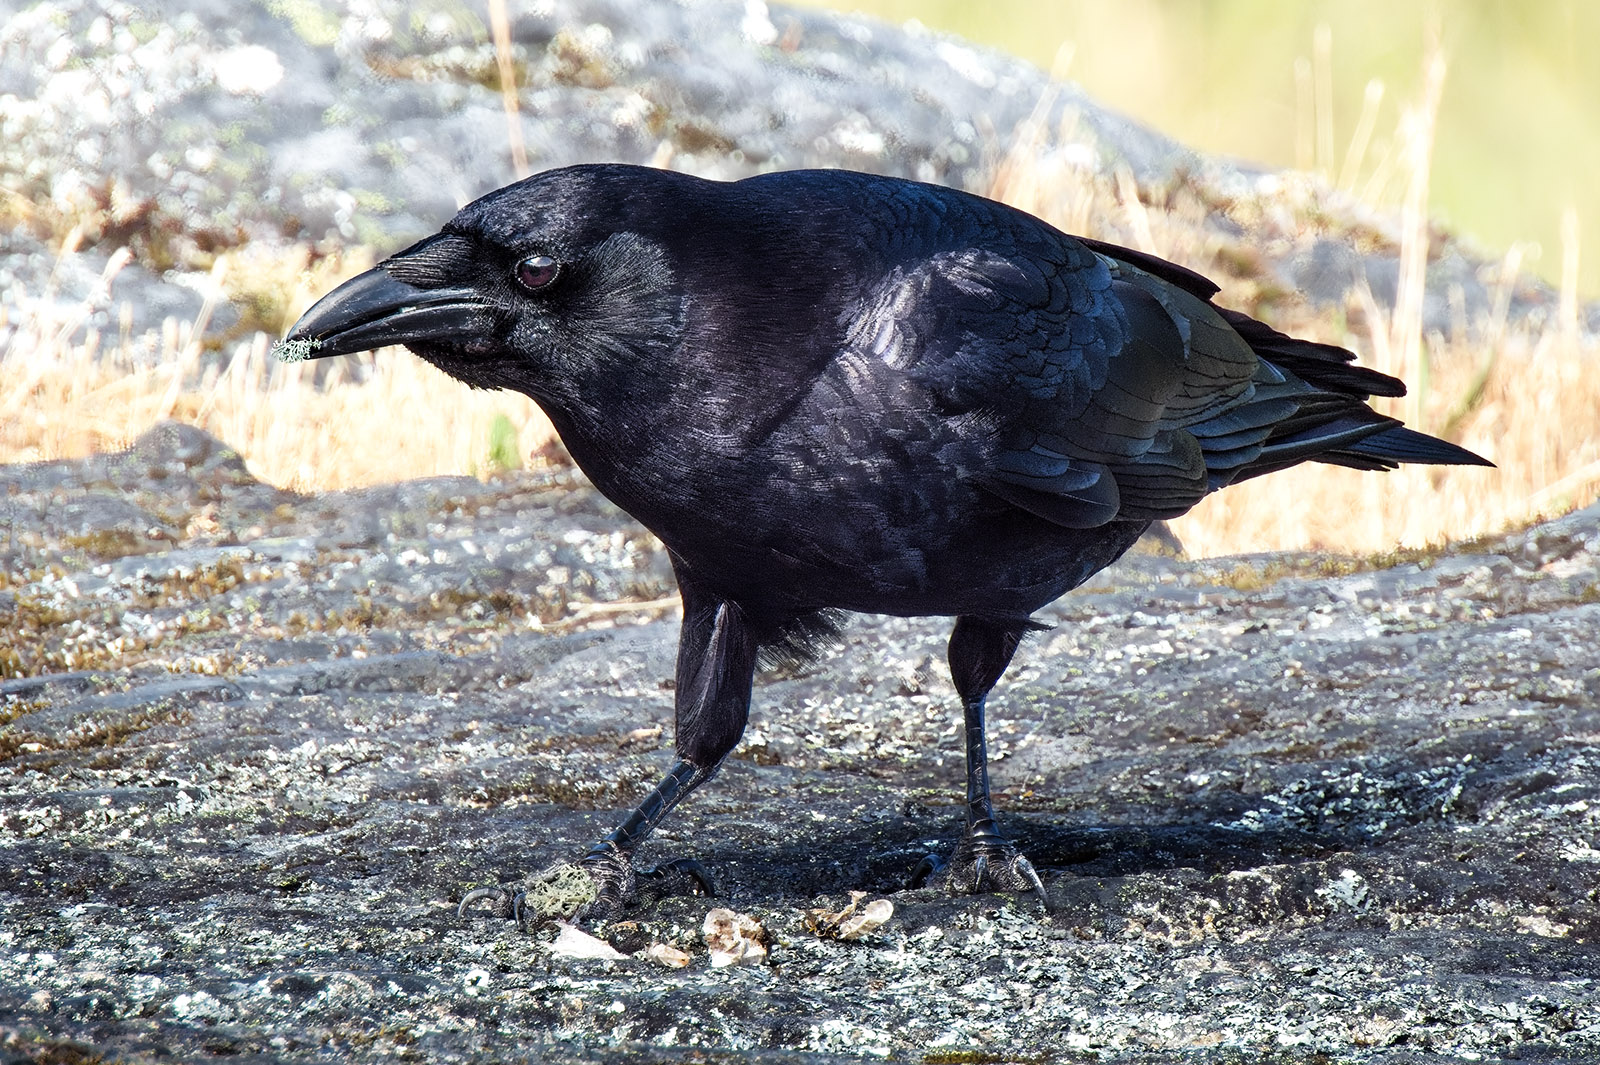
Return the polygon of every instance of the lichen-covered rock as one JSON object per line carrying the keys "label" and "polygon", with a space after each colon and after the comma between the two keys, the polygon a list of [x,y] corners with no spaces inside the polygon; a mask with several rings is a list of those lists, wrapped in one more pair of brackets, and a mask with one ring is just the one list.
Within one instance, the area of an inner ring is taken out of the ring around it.
{"label": "lichen-covered rock", "polygon": [[[455,905],[470,888],[513,882],[582,853],[670,764],[675,607],[660,546],[567,473],[420,481],[364,492],[299,497],[254,482],[218,440],[165,426],[123,455],[0,470],[0,818],[0,1046],[10,1058],[254,1056],[262,1061],[407,1060],[688,1061],[720,1049],[764,1062],[900,1059],[1140,1062],[1594,1060],[1600,1051],[1600,505],[1490,543],[1375,570],[1349,560],[1268,556],[1196,563],[1135,557],[1052,607],[994,699],[990,746],[1003,821],[1046,876],[1051,912],[1022,897],[951,898],[902,885],[919,858],[959,831],[962,759],[958,709],[942,667],[945,621],[858,618],[817,665],[761,677],[750,733],[721,775],[669,818],[641,858],[695,857],[717,878],[721,899],[670,897],[597,930],[621,959]],[[765,960],[715,967],[702,930],[719,905],[760,927]],[[817,936],[815,914],[841,915],[854,891],[890,899],[893,917],[859,941]]]}

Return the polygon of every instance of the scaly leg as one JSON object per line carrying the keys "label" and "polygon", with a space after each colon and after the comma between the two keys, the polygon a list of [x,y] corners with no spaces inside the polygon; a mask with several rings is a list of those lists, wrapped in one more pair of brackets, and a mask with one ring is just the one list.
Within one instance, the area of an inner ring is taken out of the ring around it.
{"label": "scaly leg", "polygon": [[952,677],[962,701],[965,719],[967,780],[966,799],[966,834],[946,860],[929,854],[913,875],[913,883],[942,882],[951,892],[976,893],[992,891],[1031,891],[1048,907],[1048,897],[1035,867],[999,831],[992,804],[988,775],[984,717],[986,697],[1009,664],[1026,628],[1026,623],[996,623],[965,616],[958,618],[949,643],[949,661]]}
{"label": "scaly leg", "polygon": [[[658,886],[691,878],[706,895],[715,891],[709,875],[693,860],[672,861],[652,870],[635,870],[631,860],[635,850],[678,803],[713,776],[741,736],[747,722],[757,645],[737,605],[706,593],[680,569],[678,576],[685,607],[677,660],[675,704],[677,762],[650,794],[611,832],[590,848],[579,864],[594,883],[596,894],[578,916],[604,919],[617,916],[635,899],[640,879],[657,881]],[[482,888],[468,893],[461,902],[462,913],[469,902],[492,897],[497,914],[521,918],[525,894],[501,888]]]}

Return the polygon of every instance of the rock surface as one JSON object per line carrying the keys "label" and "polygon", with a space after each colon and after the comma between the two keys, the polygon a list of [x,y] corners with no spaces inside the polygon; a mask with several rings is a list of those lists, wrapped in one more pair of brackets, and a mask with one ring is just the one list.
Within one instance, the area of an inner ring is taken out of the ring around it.
{"label": "rock surface", "polygon": [[[643,857],[695,856],[719,878],[720,899],[674,898],[597,931],[625,960],[584,957],[580,937],[454,911],[465,890],[523,876],[586,847],[669,765],[675,606],[660,546],[565,472],[412,482],[364,492],[300,497],[256,482],[221,442],[168,424],[122,455],[0,470],[0,789],[0,1060],[152,1060],[703,1061],[714,1050],[769,1063],[861,1060],[1115,1062],[1597,1060],[1600,1051],[1600,505],[1505,538],[1383,567],[1333,558],[1132,559],[1050,608],[997,695],[991,733],[1004,822],[1045,873],[1051,912],[1014,897],[949,898],[899,887],[922,853],[948,844],[959,826],[960,736],[939,621],[861,618],[816,666],[760,677],[750,732],[722,776],[672,818]],[[764,928],[765,958],[713,968],[701,927],[720,905]],[[857,942],[818,937],[806,910],[842,910],[852,889],[893,902],[893,918]]]}

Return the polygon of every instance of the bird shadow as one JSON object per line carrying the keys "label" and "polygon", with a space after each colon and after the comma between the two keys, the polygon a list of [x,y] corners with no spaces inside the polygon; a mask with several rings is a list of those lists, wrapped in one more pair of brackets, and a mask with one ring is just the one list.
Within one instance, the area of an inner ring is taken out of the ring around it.
{"label": "bird shadow", "polygon": [[[1011,837],[1047,879],[1126,878],[1186,869],[1205,876],[1321,858],[1369,845],[1371,841],[1340,833],[1314,833],[1291,830],[1252,831],[1213,824],[1136,825],[1132,824],[1054,825],[1039,816],[1013,817],[1006,822]],[[734,896],[766,899],[822,896],[850,890],[891,893],[911,886],[912,873],[927,854],[947,854],[962,830],[958,811],[953,817],[859,823],[833,832],[805,830],[783,842],[757,845],[731,838],[718,841],[698,840],[697,852]]]}

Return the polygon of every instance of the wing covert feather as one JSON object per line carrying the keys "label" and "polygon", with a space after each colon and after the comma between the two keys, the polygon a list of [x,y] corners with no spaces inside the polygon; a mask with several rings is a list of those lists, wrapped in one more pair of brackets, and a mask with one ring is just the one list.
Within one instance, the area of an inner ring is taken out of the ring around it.
{"label": "wing covert feather", "polygon": [[982,461],[965,474],[999,498],[1065,527],[1088,528],[1116,519],[1140,520],[1176,516],[1222,485],[1311,458],[1367,464],[1397,461],[1381,448],[1350,451],[1391,423],[1359,402],[1369,394],[1394,394],[1399,382],[1350,364],[1342,349],[1299,341],[1209,301],[1217,287],[1198,274],[1150,255],[1061,234],[1039,224],[998,213],[973,221],[954,244],[909,257],[891,270],[847,326],[850,347],[900,371],[969,437]]}
{"label": "wing covert feather", "polygon": [[[976,477],[992,493],[1060,525],[1089,528],[1114,519],[1182,513],[1209,489],[1205,447],[1189,429],[1227,406],[1249,400],[1262,364],[1210,305],[1197,296],[1063,235],[1054,238],[949,250],[895,268],[851,327],[851,345],[910,375],[949,416],[971,415],[972,432],[987,434],[988,469]],[[1252,457],[1273,419],[1287,412],[1282,403],[1261,403],[1216,426],[1225,450]],[[1282,383],[1269,367],[1262,384]]]}

